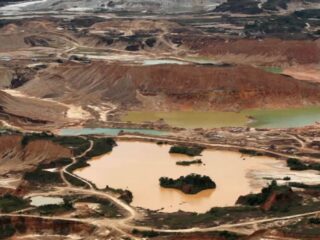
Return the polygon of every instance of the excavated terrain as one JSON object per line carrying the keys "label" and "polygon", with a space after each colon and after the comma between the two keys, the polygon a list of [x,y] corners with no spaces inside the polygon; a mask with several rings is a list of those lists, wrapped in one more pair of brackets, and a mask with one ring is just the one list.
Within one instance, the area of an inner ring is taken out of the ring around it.
{"label": "excavated terrain", "polygon": [[5,174],[11,172],[22,173],[27,171],[35,167],[39,164],[43,162],[49,162],[60,158],[71,157],[71,151],[57,144],[52,143],[51,141],[41,140],[32,141],[24,147],[21,143],[22,139],[21,135],[5,135],[0,137],[1,144],[0,145],[0,174]]}
{"label": "excavated terrain", "polygon": [[67,63],[42,72],[36,79],[28,82],[21,89],[25,94],[41,97],[48,95],[56,95],[58,99],[69,102],[92,102],[96,104],[101,101],[110,101],[127,106],[134,107],[134,103],[141,107],[141,103],[152,102],[156,98],[158,107],[165,109],[187,106],[191,108],[216,109],[232,110],[250,107],[281,107],[308,104],[318,104],[320,86],[314,83],[297,80],[287,76],[272,74],[257,68],[242,65],[234,66],[223,66],[181,65],[177,66],[169,65],[143,66],[108,64],[101,62],[94,62],[84,65],[76,63]]}
{"label": "excavated terrain", "polygon": [[62,124],[67,122],[66,115],[67,109],[68,108],[64,106],[57,103],[46,101],[42,101],[35,98],[26,98],[22,96],[12,96],[0,90],[0,115],[2,120],[9,122],[17,126],[45,126],[45,125],[49,126],[53,124]]}
{"label": "excavated terrain", "polygon": [[[132,110],[143,111],[211,111],[215,110],[238,112],[245,109],[285,109],[290,112],[293,107],[310,108],[315,115],[320,102],[320,5],[318,0],[92,0],[56,0],[12,1],[0,0],[0,236],[17,239],[219,239],[319,239],[319,214],[320,190],[314,179],[306,184],[303,174],[319,171],[319,124],[298,128],[254,128],[255,116],[246,116],[249,127],[204,128],[187,129],[170,126],[164,118],[157,121],[137,123],[121,120],[121,116]],[[155,130],[157,135],[120,132],[116,140],[146,141],[160,144],[176,144],[183,147],[194,146],[240,152],[244,160],[251,156],[268,156],[295,163],[299,172],[287,164],[293,175],[283,176],[276,172],[269,178],[283,184],[294,197],[286,194],[280,188],[274,188],[269,201],[263,201],[264,193],[243,196],[243,202],[237,206],[214,208],[205,213],[174,212],[169,213],[134,207],[130,203],[134,197],[129,189],[97,188],[94,183],[78,176],[75,170],[89,165],[92,158],[110,151],[115,147],[114,141],[101,135],[72,137],[56,136],[71,128],[75,132],[86,127],[145,130]],[[37,206],[32,203],[35,196],[46,202],[45,197],[59,198],[63,203]]]}

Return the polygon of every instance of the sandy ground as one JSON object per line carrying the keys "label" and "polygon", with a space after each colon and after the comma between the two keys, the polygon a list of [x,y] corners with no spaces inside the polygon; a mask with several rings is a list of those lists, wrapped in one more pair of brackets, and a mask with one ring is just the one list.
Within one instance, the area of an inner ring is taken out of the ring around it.
{"label": "sandy ground", "polygon": [[6,92],[12,96],[32,99],[38,99],[36,100],[43,101],[58,104],[68,108],[68,109],[65,114],[67,118],[77,120],[85,120],[90,119],[91,116],[89,112],[85,111],[81,106],[72,105],[70,104],[66,104],[50,99],[41,99],[34,97],[26,95],[17,90],[7,89],[2,91]]}
{"label": "sandy ground", "polygon": [[318,65],[301,65],[289,67],[284,69],[283,74],[289,75],[297,79],[302,80],[307,80],[315,82],[320,82],[320,64],[316,64]]}
{"label": "sandy ground", "polygon": [[5,188],[16,189],[20,183],[21,179],[17,178],[0,178],[0,186],[1,188]]}
{"label": "sandy ground", "polygon": [[65,105],[69,108],[67,112],[67,117],[71,119],[86,120],[90,118],[91,117],[90,113],[86,111],[80,106],[70,105]]}

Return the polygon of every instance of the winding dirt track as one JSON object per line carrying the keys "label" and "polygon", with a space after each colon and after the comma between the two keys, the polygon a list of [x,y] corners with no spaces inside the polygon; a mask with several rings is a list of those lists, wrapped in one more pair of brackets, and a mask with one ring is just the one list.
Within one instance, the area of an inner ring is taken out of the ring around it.
{"label": "winding dirt track", "polygon": [[71,176],[72,177],[76,178],[81,181],[85,183],[89,186],[90,189],[94,189],[94,186],[89,182],[84,179],[83,179],[78,176],[71,173],[67,171],[68,168],[77,162],[77,159],[85,156],[88,152],[92,150],[94,143],[92,140],[89,140],[90,144],[89,148],[79,155],[77,156],[72,157],[72,163],[69,164],[62,168],[60,172],[61,177],[66,184],[70,187],[73,185],[65,178],[65,174],[67,174]]}

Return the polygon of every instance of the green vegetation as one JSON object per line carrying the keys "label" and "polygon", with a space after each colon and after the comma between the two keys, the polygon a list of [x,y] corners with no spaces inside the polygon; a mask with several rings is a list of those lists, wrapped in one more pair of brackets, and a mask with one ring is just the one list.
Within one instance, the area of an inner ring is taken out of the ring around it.
{"label": "green vegetation", "polygon": [[264,210],[283,211],[287,211],[289,207],[297,205],[299,205],[300,201],[300,197],[297,196],[292,190],[289,186],[283,185],[282,186],[278,185],[276,181],[274,179],[268,186],[263,188],[260,193],[254,194],[249,194],[244,196],[240,196],[237,201],[237,204],[239,204],[251,206],[261,206],[266,203],[273,194],[276,196],[274,200],[276,201],[271,200],[270,204],[273,204],[269,208]]}
{"label": "green vegetation", "polygon": [[120,199],[129,204],[131,203],[133,199],[133,195],[131,191],[127,190],[120,189],[116,189],[112,188],[107,185],[104,190],[107,191],[109,191],[116,194],[120,195],[119,198]]}
{"label": "green vegetation", "polygon": [[190,156],[199,156],[204,149],[203,147],[198,147],[200,146],[194,147],[181,146],[177,145],[179,146],[172,146],[169,151],[169,153],[182,154],[184,154]]}
{"label": "green vegetation", "polygon": [[315,224],[320,225],[320,218],[310,218],[309,221],[310,224]]}
{"label": "green vegetation", "polygon": [[80,154],[90,147],[90,143],[88,140],[81,137],[71,136],[55,136],[54,134],[45,132],[40,132],[42,133],[27,133],[22,137],[21,141],[21,145],[22,147],[26,147],[31,141],[40,140],[47,140],[56,143],[65,147],[72,148],[74,155],[76,155]]}
{"label": "green vegetation", "polygon": [[139,235],[143,237],[144,238],[151,238],[160,236],[160,233],[158,232],[152,231],[154,230],[148,231],[141,231],[137,229],[133,229],[132,232],[132,234]]}
{"label": "green vegetation", "polygon": [[291,170],[301,171],[306,170],[315,170],[320,171],[320,163],[313,162],[305,163],[298,159],[294,158],[291,158],[287,159],[287,165],[290,169]]}
{"label": "green vegetation", "polygon": [[58,184],[63,183],[63,180],[62,180],[59,172],[53,172],[45,171],[39,168],[38,168],[32,172],[26,172],[23,178],[28,181],[35,184]]}
{"label": "green vegetation", "polygon": [[202,162],[199,158],[198,160],[188,161],[179,161],[175,163],[178,165],[185,166],[189,166],[195,164],[202,164]]}
{"label": "green vegetation", "polygon": [[104,154],[109,152],[112,151],[113,147],[116,146],[116,142],[111,138],[97,138],[93,139],[94,143],[93,148],[87,153],[86,157],[90,158]]}
{"label": "green vegetation", "polygon": [[69,172],[72,172],[77,169],[82,168],[89,166],[91,166],[86,162],[90,159],[86,157],[82,157],[82,158],[77,159],[77,162],[67,168],[68,173]]}
{"label": "green vegetation", "polygon": [[71,211],[74,209],[71,202],[68,201],[64,199],[64,203],[62,204],[51,204],[40,206],[37,209],[41,215],[50,215],[59,214]]}
{"label": "green vegetation", "polygon": [[228,1],[218,6],[215,10],[215,11],[220,12],[224,12],[229,11],[233,13],[255,14],[258,14],[263,12],[263,10],[258,7],[258,2],[254,0],[228,0]]}
{"label": "green vegetation", "polygon": [[262,188],[261,193],[253,194],[249,194],[244,196],[240,196],[238,200],[237,199],[237,203],[244,205],[253,206],[257,206],[263,204],[267,199],[273,191],[277,190],[286,189],[289,187],[285,186],[278,186],[277,182],[274,180],[266,187]]}
{"label": "green vegetation", "polygon": [[16,211],[27,207],[28,205],[29,207],[29,202],[19,197],[8,194],[6,194],[0,197],[0,212],[6,213]]}
{"label": "green vegetation", "polygon": [[296,15],[291,15],[287,16],[273,16],[269,18],[264,18],[260,20],[256,20],[253,24],[248,24],[245,26],[245,30],[248,35],[253,35],[273,34],[296,33],[301,33],[304,29],[306,25],[304,20],[295,16]]}
{"label": "green vegetation", "polygon": [[215,226],[216,221],[220,223],[226,223],[232,221],[235,219],[248,218],[252,217],[253,218],[261,216],[261,210],[256,207],[246,206],[237,206],[233,207],[217,207],[213,208],[207,212],[199,214],[197,213],[184,212],[166,213],[155,213],[145,220],[142,224],[146,224],[151,225],[156,227],[165,225],[173,229],[190,228],[196,226],[204,226],[208,227],[211,226]]}
{"label": "green vegetation", "polygon": [[263,3],[262,7],[267,10],[276,11],[279,9],[277,8],[287,9],[288,6],[286,5],[291,1],[289,0],[269,0],[264,3]]}
{"label": "green vegetation", "polygon": [[[209,236],[210,238],[211,239],[235,240],[242,239],[241,236],[241,235],[231,232],[225,231],[215,231],[217,232],[212,232],[204,233],[206,240]],[[164,236],[168,235],[168,233],[159,232],[153,231],[155,230],[148,231],[144,231],[136,229],[132,229],[132,234],[141,236],[143,238],[152,238]],[[175,236],[179,239],[184,239],[185,234],[183,233],[175,233],[174,236]],[[201,233],[197,233],[197,235],[198,239],[202,239],[202,235]],[[171,234],[170,234],[171,236],[173,235]]]}
{"label": "green vegetation", "polygon": [[320,191],[320,184],[310,185],[309,185],[302,183],[294,182],[290,182],[289,185],[290,187],[301,188],[305,189],[312,190]]}
{"label": "green vegetation", "polygon": [[269,67],[264,67],[264,70],[267,72],[269,72],[277,74],[281,74],[283,71],[281,67],[271,66]]}
{"label": "green vegetation", "polygon": [[40,164],[38,168],[42,169],[59,168],[67,165],[73,162],[72,161],[70,158],[61,158],[56,160],[55,160],[48,163],[44,163]]}
{"label": "green vegetation", "polygon": [[181,176],[181,177],[175,180],[171,178],[166,177],[162,177],[159,179],[160,185],[161,186],[165,188],[173,188],[178,189],[188,194],[195,194],[203,190],[216,188],[216,184],[212,181],[210,177],[206,176],[202,176],[197,174],[192,174],[185,176]]}
{"label": "green vegetation", "polygon": [[65,177],[68,182],[75,186],[80,187],[89,188],[88,184],[87,184],[83,181],[79,180],[79,179],[72,176],[68,174],[65,174]]}
{"label": "green vegetation", "polygon": [[262,156],[264,155],[260,152],[254,150],[246,149],[239,149],[239,152],[243,154],[254,156]]}
{"label": "green vegetation", "polygon": [[0,218],[0,239],[7,239],[13,236],[15,233],[16,232],[14,227],[10,224],[3,224]]}
{"label": "green vegetation", "polygon": [[294,12],[294,15],[300,18],[307,19],[313,18],[314,19],[320,19],[320,9],[307,9],[303,10]]}
{"label": "green vegetation", "polygon": [[76,201],[77,202],[84,202],[95,203],[99,204],[98,214],[101,216],[109,218],[116,218],[123,217],[123,214],[117,206],[117,205],[106,199],[99,198],[95,196],[87,196],[89,197],[82,198]]}
{"label": "green vegetation", "polygon": [[320,218],[314,217],[310,218],[303,218],[296,222],[297,223],[289,224],[281,229],[285,234],[287,233],[291,235],[291,236],[295,236],[296,239],[318,239],[320,235],[320,230],[319,226],[320,222]]}

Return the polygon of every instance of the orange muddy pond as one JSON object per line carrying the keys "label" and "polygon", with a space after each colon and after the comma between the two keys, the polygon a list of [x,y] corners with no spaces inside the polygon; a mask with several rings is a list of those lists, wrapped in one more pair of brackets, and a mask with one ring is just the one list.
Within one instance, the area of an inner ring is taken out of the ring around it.
{"label": "orange muddy pond", "polygon": [[[215,206],[233,206],[240,195],[247,194],[251,192],[258,192],[268,182],[264,179],[264,174],[273,173],[277,167],[279,169],[284,169],[284,162],[267,157],[257,157],[243,156],[239,153],[230,151],[208,150],[203,151],[202,155],[194,158],[178,154],[169,154],[170,145],[158,145],[153,143],[126,141],[119,141],[117,147],[115,147],[111,153],[95,158],[89,161],[90,166],[76,171],[76,174],[95,183],[99,188],[103,188],[107,185],[114,188],[129,189],[133,194],[133,206],[166,212],[173,212],[179,210],[197,212],[205,212]],[[187,175],[191,173],[195,173],[209,176],[217,183],[217,188],[213,190],[206,190],[194,195],[188,195],[174,189],[166,189],[159,186],[159,178],[163,176],[177,178],[182,175]],[[176,165],[176,161],[198,159],[202,159],[203,165],[180,166]],[[280,177],[285,177],[286,170]]]}

